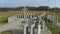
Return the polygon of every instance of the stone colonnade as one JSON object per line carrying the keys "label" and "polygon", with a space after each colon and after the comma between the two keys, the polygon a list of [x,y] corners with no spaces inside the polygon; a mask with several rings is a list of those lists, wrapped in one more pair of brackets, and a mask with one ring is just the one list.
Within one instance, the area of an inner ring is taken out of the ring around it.
{"label": "stone colonnade", "polygon": [[[37,26],[37,29],[35,25],[37,25],[35,23],[29,26],[30,25],[24,25],[24,34],[41,34],[41,27],[44,28],[44,24],[45,22],[46,21],[43,20],[39,21],[39,22]],[[30,30],[31,31],[28,30],[29,28],[26,27],[30,27]],[[28,33],[28,31],[29,31],[29,32]]]}
{"label": "stone colonnade", "polygon": [[34,13],[26,13],[26,15],[22,14],[18,14],[14,16],[9,17],[8,19],[8,23],[10,23],[15,20],[18,20],[26,18],[29,19],[34,17]]}

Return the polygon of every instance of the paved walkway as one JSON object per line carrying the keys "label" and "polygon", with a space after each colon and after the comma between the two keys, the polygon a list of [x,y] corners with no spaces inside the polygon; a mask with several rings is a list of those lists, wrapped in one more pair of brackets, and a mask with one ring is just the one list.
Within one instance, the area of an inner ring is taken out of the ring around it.
{"label": "paved walkway", "polygon": [[15,29],[20,29],[21,22],[19,21],[13,21],[15,22],[4,24],[5,25],[0,25],[0,32],[5,31],[3,30]]}
{"label": "paved walkway", "polygon": [[45,15],[46,15],[45,11],[44,13],[39,16],[42,17]]}
{"label": "paved walkway", "polygon": [[41,34],[52,34],[52,33],[45,25],[44,27],[41,31]]}

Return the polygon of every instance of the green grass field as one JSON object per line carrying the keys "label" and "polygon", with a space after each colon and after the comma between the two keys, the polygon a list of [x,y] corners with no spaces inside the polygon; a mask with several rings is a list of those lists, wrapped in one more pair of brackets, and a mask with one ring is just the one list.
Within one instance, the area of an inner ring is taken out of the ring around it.
{"label": "green grass field", "polygon": [[4,31],[0,33],[1,34],[14,34],[10,31]]}
{"label": "green grass field", "polygon": [[59,27],[55,25],[50,22],[46,22],[45,24],[49,29],[52,33],[53,34],[60,34],[60,27]]}

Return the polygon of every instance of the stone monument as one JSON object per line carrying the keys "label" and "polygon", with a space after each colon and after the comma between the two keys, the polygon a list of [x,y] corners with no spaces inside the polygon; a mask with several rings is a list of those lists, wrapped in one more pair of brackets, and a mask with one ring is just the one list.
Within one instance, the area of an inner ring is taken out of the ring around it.
{"label": "stone monument", "polygon": [[24,14],[18,14],[9,18],[8,19],[8,23],[10,23],[17,20],[19,21],[23,21],[24,22],[25,20],[25,23],[21,24],[23,27],[23,31],[24,33],[22,34],[41,34],[41,29],[45,28],[44,27],[44,25],[45,21],[41,18],[37,16],[35,17],[34,18],[34,13],[26,13],[26,9],[27,10],[25,6],[24,9],[21,10],[24,10]]}
{"label": "stone monument", "polygon": [[[26,24],[24,25],[24,34],[30,33],[29,34],[41,34],[40,30],[41,31],[41,26],[42,28],[45,28],[43,27],[45,22],[46,22],[42,20],[40,21],[40,18],[38,17],[39,19],[36,18],[35,20],[34,23],[31,24],[29,25],[29,24]],[[30,27],[30,32],[27,27]],[[29,22],[29,23],[31,23]],[[43,23],[43,24],[42,23]],[[29,31],[29,32],[28,31]]]}

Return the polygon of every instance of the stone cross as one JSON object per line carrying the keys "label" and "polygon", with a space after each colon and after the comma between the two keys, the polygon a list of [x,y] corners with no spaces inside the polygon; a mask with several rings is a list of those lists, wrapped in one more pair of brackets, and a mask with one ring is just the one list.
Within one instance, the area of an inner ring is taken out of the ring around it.
{"label": "stone cross", "polygon": [[22,10],[24,11],[24,18],[26,18],[26,11],[28,10],[25,6]]}

